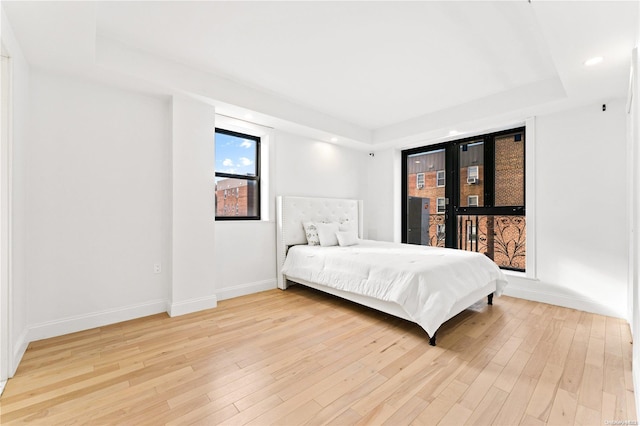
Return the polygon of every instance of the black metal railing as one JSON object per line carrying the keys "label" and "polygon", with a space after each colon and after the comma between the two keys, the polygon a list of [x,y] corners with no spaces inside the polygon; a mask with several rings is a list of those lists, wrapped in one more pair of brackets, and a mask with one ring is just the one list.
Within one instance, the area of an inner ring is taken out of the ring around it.
{"label": "black metal railing", "polygon": [[500,267],[511,270],[524,271],[526,263],[526,223],[525,216],[517,215],[503,215],[499,216],[487,215],[474,215],[466,214],[457,216],[457,249],[483,253],[496,262]]}

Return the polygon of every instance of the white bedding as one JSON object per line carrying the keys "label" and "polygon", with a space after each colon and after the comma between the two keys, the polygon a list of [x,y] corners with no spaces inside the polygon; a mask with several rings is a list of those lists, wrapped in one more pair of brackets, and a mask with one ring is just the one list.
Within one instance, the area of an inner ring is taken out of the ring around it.
{"label": "white bedding", "polygon": [[495,296],[500,296],[507,283],[505,276],[495,263],[482,254],[451,249],[365,240],[361,240],[358,245],[347,247],[334,246],[328,247],[297,245],[289,248],[282,271],[287,278],[293,281],[297,279],[398,304],[403,308],[411,319],[422,327],[432,337],[442,323],[447,320],[451,308],[465,296],[495,282]]}

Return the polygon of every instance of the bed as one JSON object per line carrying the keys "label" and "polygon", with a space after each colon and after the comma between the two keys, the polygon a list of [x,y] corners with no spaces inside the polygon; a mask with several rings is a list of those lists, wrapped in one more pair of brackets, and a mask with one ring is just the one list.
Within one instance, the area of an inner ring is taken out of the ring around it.
{"label": "bed", "polygon": [[[435,346],[437,331],[443,323],[486,296],[490,305],[494,295],[500,296],[507,282],[501,270],[483,254],[450,249],[363,240],[363,202],[358,200],[280,196],[277,200],[277,234],[278,288],[285,290],[290,283],[299,283],[395,316],[417,323],[428,333],[430,344]],[[307,233],[313,224],[320,226],[324,245],[310,245],[307,241]],[[329,240],[327,228],[341,238],[338,242]]]}

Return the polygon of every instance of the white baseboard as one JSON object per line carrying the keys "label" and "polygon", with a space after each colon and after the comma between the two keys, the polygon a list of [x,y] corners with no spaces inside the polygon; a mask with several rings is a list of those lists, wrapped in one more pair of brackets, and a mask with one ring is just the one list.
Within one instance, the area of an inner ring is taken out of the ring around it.
{"label": "white baseboard", "polygon": [[21,361],[28,347],[29,341],[27,340],[28,334],[28,329],[25,329],[18,338],[14,345],[11,362],[9,366],[8,377],[10,378],[14,376]]}
{"label": "white baseboard", "polygon": [[216,295],[215,295],[191,299],[170,304],[167,311],[170,316],[173,317],[187,314],[217,307],[217,299]]}
{"label": "white baseboard", "polygon": [[561,287],[548,284],[532,279],[507,276],[509,283],[505,288],[503,294],[509,296],[575,309],[597,314],[619,318],[626,319],[626,312],[617,310],[614,307],[608,306],[597,301],[583,297],[577,294],[568,294],[566,289]]}
{"label": "white baseboard", "polygon": [[28,334],[26,339],[27,343],[39,340],[112,324],[133,319],[165,312],[167,305],[166,300],[162,299],[108,310],[70,317],[29,326]]}
{"label": "white baseboard", "polygon": [[221,289],[217,291],[218,300],[224,300],[246,295],[278,288],[277,287],[277,279],[270,279],[256,282],[238,285]]}

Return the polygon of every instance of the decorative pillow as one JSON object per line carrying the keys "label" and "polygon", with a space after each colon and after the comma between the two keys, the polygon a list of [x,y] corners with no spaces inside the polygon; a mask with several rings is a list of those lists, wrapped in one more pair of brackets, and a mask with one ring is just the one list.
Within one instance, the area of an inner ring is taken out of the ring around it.
{"label": "decorative pillow", "polygon": [[318,223],[316,224],[320,245],[324,247],[329,246],[334,246],[338,245],[338,241],[336,235],[339,229],[338,223]]}
{"label": "decorative pillow", "polygon": [[302,224],[304,229],[308,244],[308,245],[313,246],[320,246],[320,241],[316,224],[313,222],[305,222]]}
{"label": "decorative pillow", "polygon": [[340,246],[350,246],[358,244],[358,237],[356,231],[340,231],[336,233],[337,240]]}

